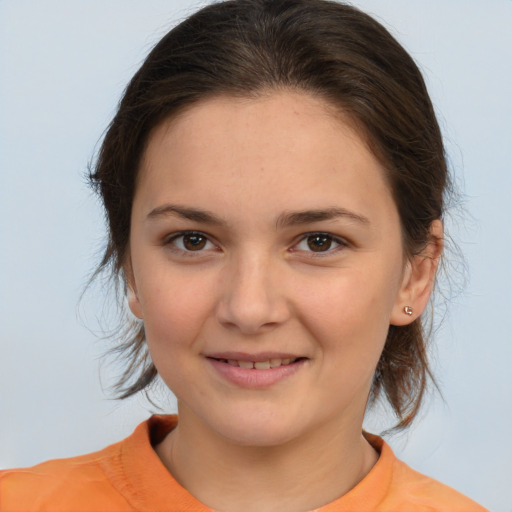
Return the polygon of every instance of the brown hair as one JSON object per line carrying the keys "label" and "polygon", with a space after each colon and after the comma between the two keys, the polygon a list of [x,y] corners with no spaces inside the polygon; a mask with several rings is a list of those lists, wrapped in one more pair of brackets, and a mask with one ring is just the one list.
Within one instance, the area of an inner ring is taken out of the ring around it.
{"label": "brown hair", "polygon": [[[383,26],[354,7],[325,0],[230,0],[205,7],[171,30],[154,48],[128,85],[103,141],[91,180],[103,200],[109,227],[109,241],[98,271],[109,269],[124,284],[123,266],[129,241],[131,211],[138,168],[150,133],[160,122],[199,100],[216,95],[252,96],[273,89],[293,88],[322,97],[348,115],[356,124],[385,169],[401,219],[405,254],[409,257],[419,253],[430,242],[430,224],[443,216],[443,193],[448,181],[442,138],[422,76],[413,60]],[[376,370],[370,397],[371,404],[382,394],[387,398],[398,418],[398,429],[407,426],[416,414],[431,374],[426,355],[426,334],[418,318],[410,326],[390,326],[385,347]],[[117,350],[127,357],[128,365],[117,385],[119,396],[124,398],[146,388],[158,375],[145,346],[144,325],[132,319]]]}

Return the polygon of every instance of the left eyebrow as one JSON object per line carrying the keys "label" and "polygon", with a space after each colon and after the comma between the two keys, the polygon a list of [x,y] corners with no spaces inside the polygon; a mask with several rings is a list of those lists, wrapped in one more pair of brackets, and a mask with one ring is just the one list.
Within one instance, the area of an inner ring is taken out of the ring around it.
{"label": "left eyebrow", "polygon": [[335,207],[330,208],[290,212],[284,213],[278,217],[276,225],[279,228],[305,224],[340,218],[346,218],[365,225],[370,225],[370,222],[368,218],[362,215],[343,208]]}

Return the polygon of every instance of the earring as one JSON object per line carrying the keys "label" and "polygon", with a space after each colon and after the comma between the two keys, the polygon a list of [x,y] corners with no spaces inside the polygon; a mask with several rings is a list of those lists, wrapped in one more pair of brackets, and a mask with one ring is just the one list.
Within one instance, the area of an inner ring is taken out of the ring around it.
{"label": "earring", "polygon": [[410,306],[405,306],[403,310],[406,315],[411,316],[413,313],[413,308]]}

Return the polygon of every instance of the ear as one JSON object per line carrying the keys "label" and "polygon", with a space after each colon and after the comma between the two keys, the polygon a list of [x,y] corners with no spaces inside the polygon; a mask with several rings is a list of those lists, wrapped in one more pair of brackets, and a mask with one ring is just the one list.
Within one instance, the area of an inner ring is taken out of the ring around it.
{"label": "ear", "polygon": [[134,316],[135,316],[140,319],[142,319],[143,318],[142,311],[138,297],[136,291],[132,289],[130,285],[128,285],[128,291],[127,289],[128,297],[128,301],[129,307]]}
{"label": "ear", "polygon": [[123,267],[123,271],[126,282],[127,288],[127,294],[128,304],[131,311],[136,318],[142,319],[143,317],[141,305],[138,297],[133,270],[131,262],[131,258],[129,254]]}
{"label": "ear", "polygon": [[[410,324],[422,314],[426,307],[432,291],[439,262],[443,247],[443,226],[442,221],[438,219],[431,224],[430,231],[430,240],[427,245],[421,253],[414,256],[408,261],[404,270],[401,286],[392,313],[389,324],[398,326]],[[407,313],[406,308],[410,308],[411,314]]]}

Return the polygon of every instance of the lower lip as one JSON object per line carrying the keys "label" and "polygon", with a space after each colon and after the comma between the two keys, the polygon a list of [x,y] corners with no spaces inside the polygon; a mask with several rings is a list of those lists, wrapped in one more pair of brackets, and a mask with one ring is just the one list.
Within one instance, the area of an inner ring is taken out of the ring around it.
{"label": "lower lip", "polygon": [[289,364],[263,370],[242,368],[237,366],[233,366],[227,363],[215,359],[207,358],[212,367],[228,381],[240,387],[255,389],[269,387],[289,377],[299,371],[307,361],[303,359]]}

